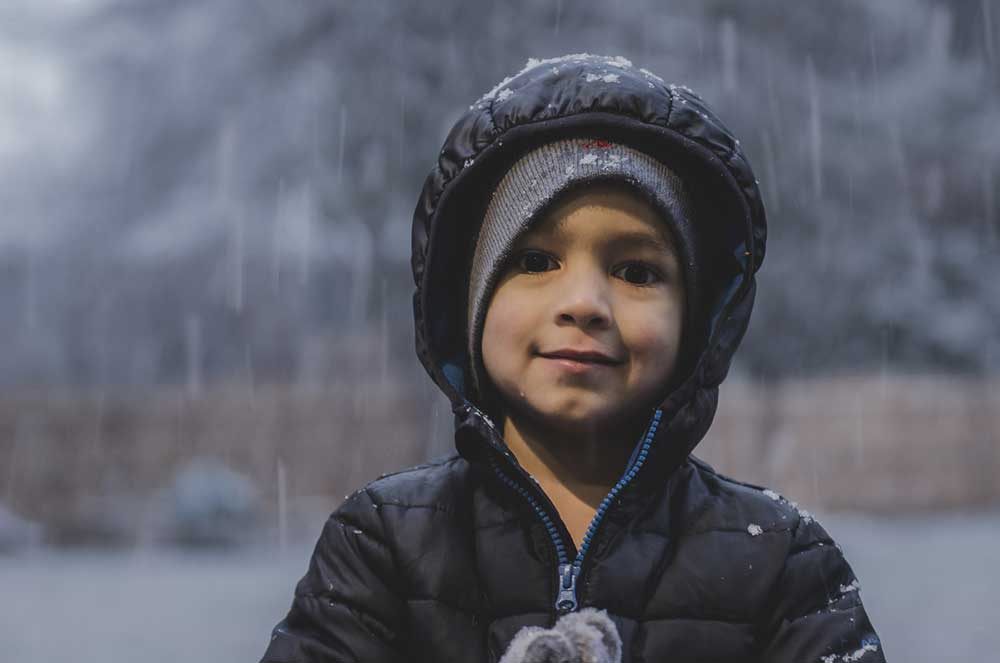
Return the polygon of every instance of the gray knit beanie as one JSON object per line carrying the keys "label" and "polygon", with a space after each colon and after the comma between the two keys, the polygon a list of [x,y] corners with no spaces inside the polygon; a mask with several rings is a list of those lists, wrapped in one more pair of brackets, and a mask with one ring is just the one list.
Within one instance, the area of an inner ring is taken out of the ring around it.
{"label": "gray knit beanie", "polygon": [[499,271],[506,261],[513,244],[560,193],[582,182],[623,181],[630,184],[659,211],[675,238],[683,268],[687,310],[681,346],[681,358],[692,338],[700,295],[699,258],[692,200],[679,176],[664,164],[648,154],[621,144],[593,138],[572,138],[553,141],[536,148],[519,158],[507,172],[493,192],[477,237],[469,277],[467,339],[474,388],[481,393],[481,378],[485,371],[481,357],[481,338],[486,312]]}

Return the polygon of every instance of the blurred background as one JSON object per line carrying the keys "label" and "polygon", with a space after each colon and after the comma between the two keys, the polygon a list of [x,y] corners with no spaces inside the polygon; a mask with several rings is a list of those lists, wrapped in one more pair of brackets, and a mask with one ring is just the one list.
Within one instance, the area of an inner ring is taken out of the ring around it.
{"label": "blurred background", "polygon": [[266,0],[4,0],[0,5],[0,554],[0,634],[5,660],[162,660],[258,661],[291,600],[326,516],[351,492],[376,476],[453,450],[450,406],[416,360],[413,340],[410,223],[417,196],[449,128],[469,104],[528,60],[578,52],[620,55],[704,96],[739,137],[759,177],[769,216],[769,242],[752,323],[721,393],[716,423],[695,453],[724,473],[775,489],[814,513],[845,550],[889,661],[986,661],[1000,648],[995,597],[1000,591],[1000,195],[1000,4],[993,0],[679,1],[518,0],[506,3]]}

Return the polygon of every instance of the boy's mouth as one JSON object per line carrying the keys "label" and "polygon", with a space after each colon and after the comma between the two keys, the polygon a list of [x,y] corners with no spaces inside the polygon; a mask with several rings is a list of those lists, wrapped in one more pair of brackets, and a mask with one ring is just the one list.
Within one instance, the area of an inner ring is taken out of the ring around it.
{"label": "boy's mouth", "polygon": [[565,348],[544,353],[538,353],[543,357],[551,359],[560,359],[577,364],[588,364],[613,365],[622,363],[609,355],[597,350],[589,350],[569,348]]}
{"label": "boy's mouth", "polygon": [[542,357],[553,367],[566,374],[575,375],[590,375],[603,373],[609,369],[614,368],[616,364],[594,361],[580,360],[569,358],[552,356],[550,357]]}

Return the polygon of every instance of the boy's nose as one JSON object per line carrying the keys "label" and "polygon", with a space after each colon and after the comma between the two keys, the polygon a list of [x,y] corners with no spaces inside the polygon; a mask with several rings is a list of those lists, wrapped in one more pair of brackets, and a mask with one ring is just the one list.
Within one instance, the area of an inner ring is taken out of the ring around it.
{"label": "boy's nose", "polygon": [[585,270],[577,270],[576,274],[568,274],[553,303],[554,311],[557,322],[572,323],[585,328],[609,326],[611,319],[611,308],[606,286],[603,280],[593,274],[586,275],[579,273]]}

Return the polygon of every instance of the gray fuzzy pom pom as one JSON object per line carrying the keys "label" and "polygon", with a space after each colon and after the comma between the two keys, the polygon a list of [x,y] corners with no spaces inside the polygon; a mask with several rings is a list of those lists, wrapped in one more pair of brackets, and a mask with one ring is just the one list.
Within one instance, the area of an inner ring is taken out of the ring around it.
{"label": "gray fuzzy pom pom", "polygon": [[531,626],[521,629],[515,636],[499,663],[621,663],[622,643],[616,627],[605,611],[588,608],[563,616],[552,629]]}

